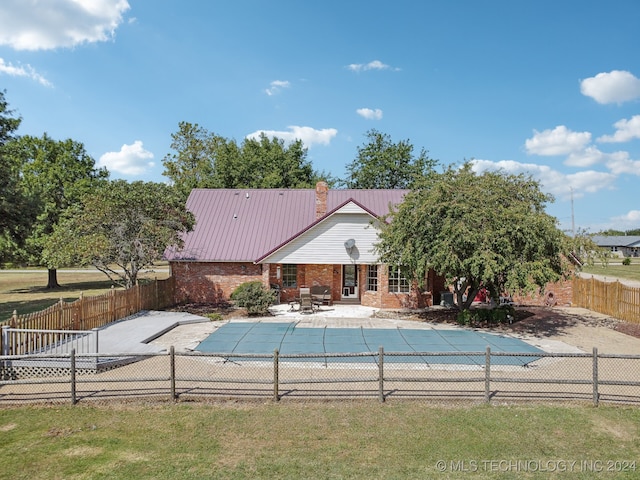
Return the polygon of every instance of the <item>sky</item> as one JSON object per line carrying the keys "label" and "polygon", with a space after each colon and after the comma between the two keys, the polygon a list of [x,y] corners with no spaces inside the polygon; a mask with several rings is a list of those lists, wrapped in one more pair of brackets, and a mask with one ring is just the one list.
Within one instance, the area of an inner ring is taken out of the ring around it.
{"label": "sky", "polygon": [[314,169],[342,178],[372,128],[389,135],[393,141],[410,140],[416,154],[423,148],[443,166],[473,160],[477,171],[501,169],[509,173],[531,175],[555,200],[546,209],[566,232],[640,229],[640,3],[636,0],[393,0],[327,0],[320,2],[293,0],[4,0],[0,1],[0,88],[14,113],[23,119],[18,134],[81,141],[98,166],[106,166],[114,179],[166,181],[162,160],[171,152],[171,134],[177,132],[179,122],[187,121],[236,142],[263,132],[288,142],[299,137],[304,143]]}

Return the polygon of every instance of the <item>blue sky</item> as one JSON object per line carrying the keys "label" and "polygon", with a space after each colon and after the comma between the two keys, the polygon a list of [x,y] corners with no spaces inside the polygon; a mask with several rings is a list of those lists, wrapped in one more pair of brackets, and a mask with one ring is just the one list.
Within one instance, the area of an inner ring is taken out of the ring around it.
{"label": "blue sky", "polygon": [[316,169],[341,177],[365,140],[365,132],[373,128],[390,135],[394,141],[409,139],[417,151],[424,148],[444,165],[474,158],[477,170],[502,168],[510,172],[531,174],[557,200],[547,208],[565,230],[640,229],[640,1],[538,0],[345,1],[257,0],[210,1],[178,0],[2,0],[0,7],[0,85],[12,109],[24,119],[18,133],[81,141],[98,164],[108,167],[114,179],[165,181],[162,163],[180,121],[187,121],[239,142],[262,131],[286,139],[301,138],[309,149],[308,158]]}

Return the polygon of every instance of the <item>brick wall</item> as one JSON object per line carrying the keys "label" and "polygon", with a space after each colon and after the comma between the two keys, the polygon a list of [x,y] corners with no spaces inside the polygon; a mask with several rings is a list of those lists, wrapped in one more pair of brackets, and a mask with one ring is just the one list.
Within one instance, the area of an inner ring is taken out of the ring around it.
{"label": "brick wall", "polygon": [[176,280],[176,303],[190,302],[201,303],[217,303],[228,300],[231,294],[240,284],[251,281],[264,281],[263,277],[262,266],[251,263],[178,262],[170,262],[171,271]]}
{"label": "brick wall", "polygon": [[[342,265],[297,265],[297,288],[283,288],[281,275],[278,279],[278,267],[282,275],[282,264],[256,265],[252,263],[177,262],[171,262],[171,271],[176,280],[176,302],[181,303],[189,302],[202,303],[216,303],[228,301],[231,294],[240,284],[251,281],[260,281],[267,287],[275,283],[281,287],[280,299],[283,304],[299,297],[299,288],[320,285],[330,285],[333,302],[341,300]],[[366,265],[359,265],[358,270],[359,296],[362,305],[386,309],[411,308],[421,308],[433,304],[431,293],[424,294],[415,285],[409,293],[388,293],[388,269],[381,264],[378,268],[378,291],[366,291]],[[430,271],[427,286],[432,290],[445,282]]]}
{"label": "brick wall", "polygon": [[573,298],[573,294],[572,281],[569,279],[561,281],[547,284],[542,292],[524,296],[513,296],[513,301],[517,304],[543,306],[549,304],[549,305],[568,306],[572,304]]}

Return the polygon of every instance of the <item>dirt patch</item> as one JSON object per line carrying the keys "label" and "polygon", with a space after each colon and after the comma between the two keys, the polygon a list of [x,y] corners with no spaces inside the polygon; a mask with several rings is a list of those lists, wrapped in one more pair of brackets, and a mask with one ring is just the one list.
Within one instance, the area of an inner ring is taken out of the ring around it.
{"label": "dirt patch", "polygon": [[182,304],[166,310],[168,311],[179,312],[184,312],[200,316],[205,316],[214,315],[221,320],[232,318],[242,318],[248,316],[246,309],[240,308],[230,303],[191,303],[187,304]]}
{"label": "dirt patch", "polygon": [[[485,328],[489,330],[499,330],[507,332],[532,335],[540,337],[551,337],[563,334],[568,329],[579,326],[592,327],[602,327],[640,339],[640,324],[626,322],[582,308],[560,307],[519,306],[515,308],[515,316],[512,323],[505,323],[494,325],[478,325],[479,328]],[[418,312],[404,311],[381,311],[376,313],[376,317],[383,318],[395,318],[433,323],[457,324],[456,318],[458,313],[458,309],[441,309],[437,308]]]}

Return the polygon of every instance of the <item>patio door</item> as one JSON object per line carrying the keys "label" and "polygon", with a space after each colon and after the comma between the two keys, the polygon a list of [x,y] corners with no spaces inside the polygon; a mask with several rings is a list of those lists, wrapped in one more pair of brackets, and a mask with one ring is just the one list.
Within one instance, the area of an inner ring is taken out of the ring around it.
{"label": "patio door", "polygon": [[358,299],[358,273],[357,266],[353,264],[344,264],[342,267],[342,278],[341,299]]}

